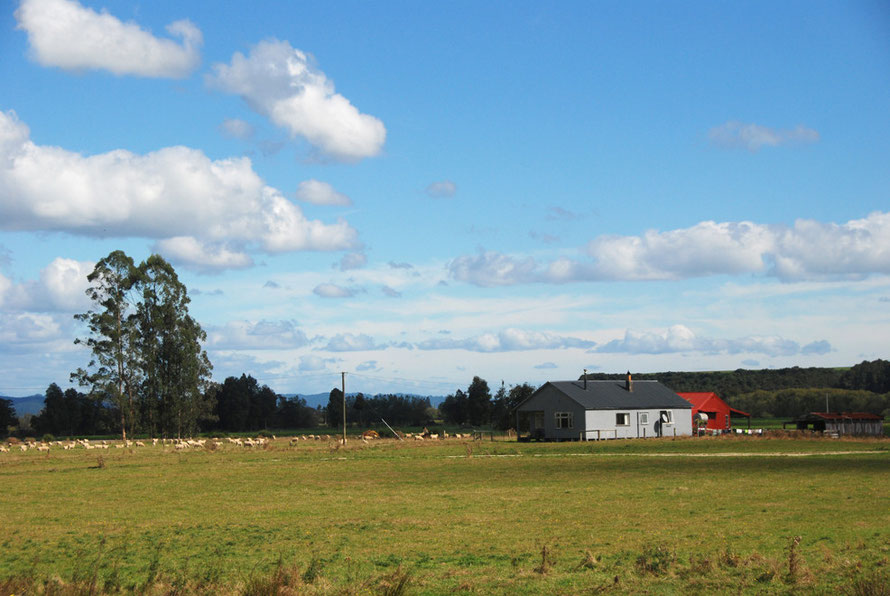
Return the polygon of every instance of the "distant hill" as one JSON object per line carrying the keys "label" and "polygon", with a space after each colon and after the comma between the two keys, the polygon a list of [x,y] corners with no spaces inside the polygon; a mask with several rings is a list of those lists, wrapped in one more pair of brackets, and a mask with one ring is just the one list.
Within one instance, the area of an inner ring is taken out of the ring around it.
{"label": "distant hill", "polygon": [[31,396],[19,397],[12,397],[0,396],[0,398],[11,400],[17,416],[21,416],[27,414],[35,415],[40,413],[44,406],[44,402],[45,396],[41,394],[36,394]]}
{"label": "distant hill", "polygon": [[[632,373],[634,378],[640,380],[649,379],[658,381],[677,392],[715,392],[725,399],[757,391],[777,391],[789,389],[831,388],[869,391],[877,393],[890,393],[890,363],[879,359],[871,362],[865,361],[849,368],[792,367],[788,368],[707,372],[680,372]],[[591,380],[625,379],[625,374],[588,373],[587,378]]]}

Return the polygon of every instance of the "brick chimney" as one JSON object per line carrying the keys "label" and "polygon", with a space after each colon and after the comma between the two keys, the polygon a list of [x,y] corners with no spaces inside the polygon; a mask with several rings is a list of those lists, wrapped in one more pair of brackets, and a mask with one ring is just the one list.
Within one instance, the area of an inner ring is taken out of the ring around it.
{"label": "brick chimney", "polygon": [[630,372],[628,370],[626,378],[626,387],[625,387],[628,392],[632,392],[633,390],[633,382],[632,377]]}

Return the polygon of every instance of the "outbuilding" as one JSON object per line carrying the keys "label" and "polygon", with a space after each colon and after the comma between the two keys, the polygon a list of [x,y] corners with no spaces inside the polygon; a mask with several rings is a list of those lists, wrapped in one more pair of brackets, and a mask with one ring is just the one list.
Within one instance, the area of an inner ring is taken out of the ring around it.
{"label": "outbuilding", "polygon": [[656,380],[633,381],[629,372],[625,381],[603,380],[551,381],[544,384],[516,408],[517,428],[521,440],[594,440],[618,438],[640,438],[664,436],[690,436],[692,432],[691,404]]}
{"label": "outbuilding", "polygon": [[748,424],[750,428],[750,414],[731,407],[714,392],[681,392],[677,394],[692,404],[692,415],[694,420],[697,413],[701,413],[707,415],[707,423],[704,428],[711,430],[728,430],[732,428],[731,416],[734,414],[748,418]]}
{"label": "outbuilding", "polygon": [[876,414],[861,412],[829,413],[825,412],[812,412],[799,416],[789,423],[783,423],[783,428],[792,423],[799,430],[811,430],[839,436],[848,435],[884,436],[883,422],[885,417]]}

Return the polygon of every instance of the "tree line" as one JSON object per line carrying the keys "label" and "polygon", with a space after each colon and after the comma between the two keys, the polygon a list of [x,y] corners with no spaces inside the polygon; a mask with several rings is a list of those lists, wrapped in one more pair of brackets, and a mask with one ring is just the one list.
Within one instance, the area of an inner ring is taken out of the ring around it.
{"label": "tree line", "polygon": [[[634,373],[634,378],[656,380],[677,392],[713,392],[725,399],[758,391],[777,391],[787,389],[827,388],[868,391],[881,394],[890,392],[890,362],[880,359],[872,361],[865,361],[848,369],[813,367],[804,368],[798,367],[756,370],[743,369],[719,372],[680,372]],[[587,373],[587,379],[592,380],[624,379],[625,374]]]}

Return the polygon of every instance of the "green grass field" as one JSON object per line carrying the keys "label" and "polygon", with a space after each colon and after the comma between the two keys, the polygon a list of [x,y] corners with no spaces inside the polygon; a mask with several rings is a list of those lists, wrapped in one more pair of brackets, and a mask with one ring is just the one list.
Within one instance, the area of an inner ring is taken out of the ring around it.
{"label": "green grass field", "polygon": [[232,446],[179,453],[159,446],[127,450],[0,453],[0,592],[11,593],[296,593],[301,594],[578,593],[608,591],[619,593],[890,593],[890,441],[750,438],[724,438],[537,444],[506,442],[351,442],[347,449],[310,441],[291,446],[284,439],[255,452]]}

